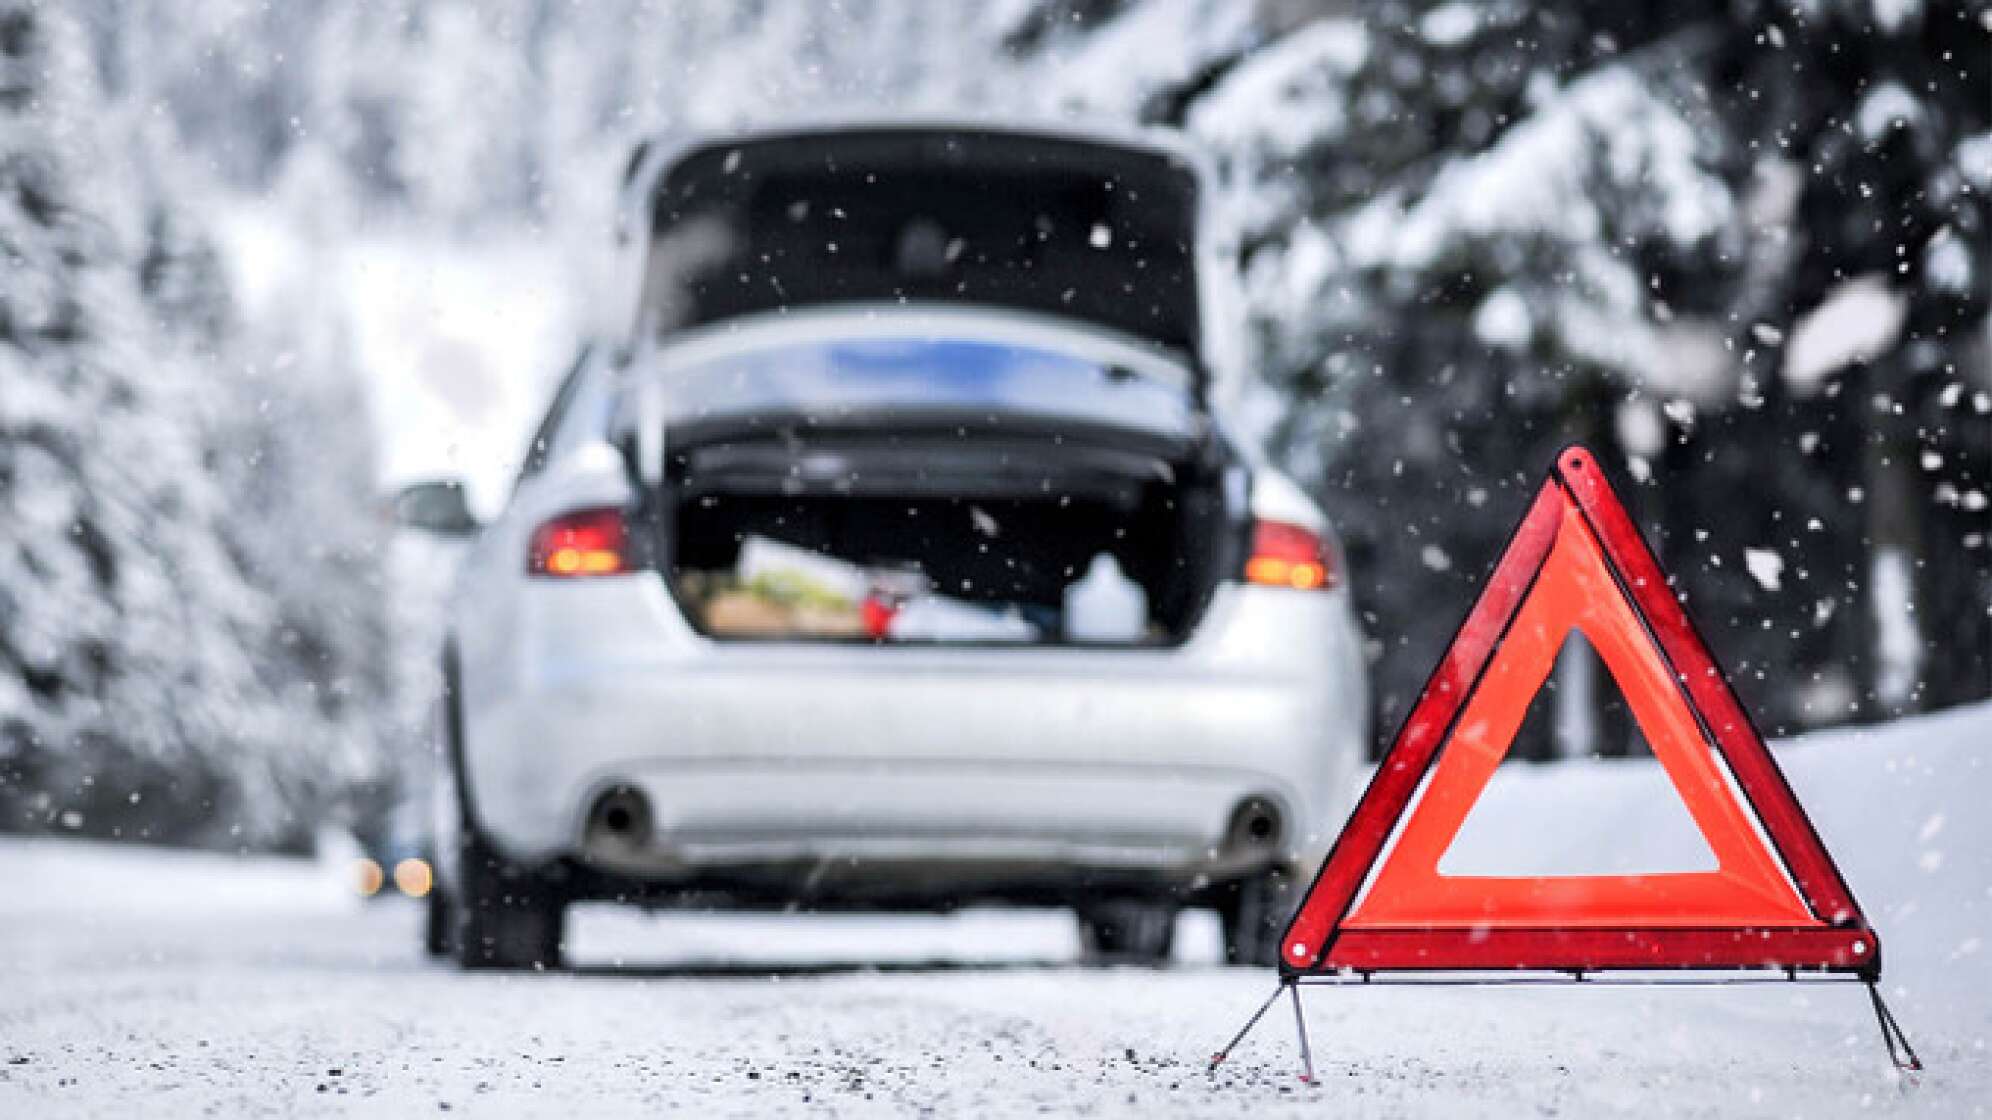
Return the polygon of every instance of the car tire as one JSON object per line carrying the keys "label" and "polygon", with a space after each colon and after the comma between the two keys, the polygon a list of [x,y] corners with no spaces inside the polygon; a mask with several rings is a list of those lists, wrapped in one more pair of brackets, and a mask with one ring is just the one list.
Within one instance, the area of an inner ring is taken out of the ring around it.
{"label": "car tire", "polygon": [[446,895],[431,912],[443,931],[429,930],[427,943],[453,952],[462,969],[553,970],[561,965],[566,898],[531,869],[517,866],[481,836],[464,777],[459,678],[453,649],[446,647],[443,666],[442,743],[449,787],[447,813],[455,827],[455,873],[439,884],[435,893]]}
{"label": "car tire", "polygon": [[1082,949],[1086,962],[1101,965],[1118,964],[1159,965],[1168,962],[1172,952],[1178,907],[1172,904],[1131,901],[1111,901],[1082,908],[1077,911]]}
{"label": "car tire", "polygon": [[438,884],[429,891],[425,898],[424,949],[427,956],[440,958],[450,955],[454,947],[453,920],[448,903],[447,892]]}
{"label": "car tire", "polygon": [[1274,966],[1279,963],[1282,936],[1295,904],[1293,877],[1283,870],[1275,869],[1235,882],[1220,901],[1219,908],[1227,963],[1249,966]]}
{"label": "car tire", "polygon": [[454,912],[454,946],[459,966],[468,969],[517,970],[551,970],[560,967],[566,902],[528,870],[516,867],[470,833],[462,845],[457,892],[445,908]]}

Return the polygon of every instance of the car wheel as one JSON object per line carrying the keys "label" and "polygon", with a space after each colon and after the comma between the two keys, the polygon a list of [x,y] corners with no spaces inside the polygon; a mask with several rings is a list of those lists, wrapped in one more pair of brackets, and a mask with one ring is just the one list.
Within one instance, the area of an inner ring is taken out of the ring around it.
{"label": "car wheel", "polygon": [[548,970],[560,967],[566,901],[526,870],[515,867],[471,834],[466,835],[462,847],[456,895],[444,907],[454,913],[454,946],[459,966],[468,969]]}
{"label": "car wheel", "polygon": [[1278,965],[1282,937],[1295,903],[1292,877],[1283,870],[1271,870],[1237,882],[1219,904],[1227,962],[1238,965],[1269,966]]}
{"label": "car wheel", "polygon": [[446,892],[437,884],[428,893],[425,898],[424,950],[429,957],[442,957],[449,955],[453,948],[452,921]]}
{"label": "car wheel", "polygon": [[560,967],[566,899],[532,870],[515,865],[483,839],[470,804],[468,788],[463,780],[462,730],[457,663],[453,650],[446,648],[443,667],[442,744],[449,788],[440,810],[449,818],[457,857],[453,873],[437,889],[448,895],[431,914],[441,922],[442,936],[432,930],[429,943],[453,950],[460,966],[466,969],[552,969]]}
{"label": "car wheel", "polygon": [[1081,908],[1077,913],[1084,956],[1090,964],[1165,964],[1171,955],[1178,908],[1171,904],[1130,901],[1113,901]]}

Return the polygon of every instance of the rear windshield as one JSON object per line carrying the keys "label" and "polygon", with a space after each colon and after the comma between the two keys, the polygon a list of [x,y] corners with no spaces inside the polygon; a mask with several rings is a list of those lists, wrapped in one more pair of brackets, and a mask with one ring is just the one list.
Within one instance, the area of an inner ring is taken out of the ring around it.
{"label": "rear windshield", "polygon": [[670,168],[656,194],[644,306],[661,335],[759,312],[843,304],[917,302],[967,303],[1077,319],[1190,355],[1200,351],[1195,259],[1197,180],[1193,171],[1168,154],[1109,143],[1021,133],[908,127],[801,134],[720,144],[694,151]]}
{"label": "rear windshield", "polygon": [[699,362],[671,371],[666,418],[672,426],[748,416],[796,416],[819,424],[861,420],[884,413],[1042,418],[1096,424],[1178,436],[1193,431],[1192,407],[1185,385],[1058,350],[980,340],[922,339],[819,341],[769,346]]}

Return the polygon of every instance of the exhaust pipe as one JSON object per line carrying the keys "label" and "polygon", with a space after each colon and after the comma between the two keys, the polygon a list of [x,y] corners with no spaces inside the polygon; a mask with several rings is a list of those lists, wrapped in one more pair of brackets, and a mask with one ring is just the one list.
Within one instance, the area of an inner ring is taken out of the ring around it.
{"label": "exhaust pipe", "polygon": [[1274,850],[1283,839],[1284,825],[1282,813],[1276,804],[1266,798],[1252,797],[1242,802],[1234,812],[1226,836],[1224,850],[1227,855],[1238,856],[1256,855]]}
{"label": "exhaust pipe", "polygon": [[631,852],[642,848],[650,842],[654,822],[650,802],[640,789],[625,785],[611,788],[598,798],[588,818],[586,844],[589,850]]}

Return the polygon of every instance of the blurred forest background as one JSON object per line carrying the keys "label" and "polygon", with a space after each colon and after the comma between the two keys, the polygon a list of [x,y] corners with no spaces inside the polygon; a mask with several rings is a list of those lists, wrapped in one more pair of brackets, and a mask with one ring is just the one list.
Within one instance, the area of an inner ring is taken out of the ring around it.
{"label": "blurred forest background", "polygon": [[[403,576],[374,498],[387,483],[448,465],[496,496],[605,274],[615,181],[638,137],[810,116],[950,113],[1155,123],[1184,128],[1217,160],[1246,302],[1255,376],[1224,391],[1338,519],[1371,647],[1380,732],[1394,729],[1557,445],[1582,438],[1616,469],[1694,613],[1767,733],[1886,718],[1992,694],[1992,234],[1992,6],[1960,0],[1402,0],[844,0],[841,4],[401,0],[268,4],[234,0],[0,1],[0,828],[212,844],[283,845],[383,802],[422,756],[433,582]],[[1574,658],[1525,754],[1623,753],[1635,743],[1611,684]]]}

